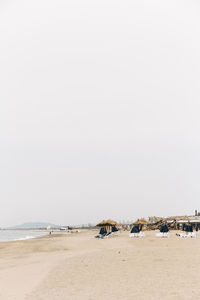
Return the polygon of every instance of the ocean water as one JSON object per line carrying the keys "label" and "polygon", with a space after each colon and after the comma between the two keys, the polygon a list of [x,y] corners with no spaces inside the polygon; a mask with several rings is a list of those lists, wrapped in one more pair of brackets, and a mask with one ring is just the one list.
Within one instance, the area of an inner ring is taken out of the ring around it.
{"label": "ocean water", "polygon": [[23,230],[0,230],[0,242],[9,241],[24,240],[39,237],[49,234],[46,232],[35,232]]}

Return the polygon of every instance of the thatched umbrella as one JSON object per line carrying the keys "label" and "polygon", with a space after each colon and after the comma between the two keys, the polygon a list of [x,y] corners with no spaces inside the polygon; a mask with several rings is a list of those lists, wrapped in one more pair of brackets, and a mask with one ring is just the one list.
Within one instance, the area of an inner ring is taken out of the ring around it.
{"label": "thatched umbrella", "polygon": [[116,221],[112,220],[104,220],[97,224],[98,227],[107,226],[118,226],[118,223]]}
{"label": "thatched umbrella", "polygon": [[132,224],[133,225],[132,230],[134,226],[138,226],[138,230],[141,231],[143,227],[143,226],[148,224],[147,220],[143,218],[139,219]]}
{"label": "thatched umbrella", "polygon": [[97,224],[98,227],[105,227],[107,232],[112,232],[112,228],[113,226],[117,227],[118,225],[118,223],[116,221],[112,220],[104,220]]}
{"label": "thatched umbrella", "polygon": [[106,222],[104,219],[103,221],[99,222],[96,226],[100,227],[105,226]]}
{"label": "thatched umbrella", "polygon": [[140,218],[142,219],[139,219],[132,224],[134,225],[147,225],[148,223],[148,221],[144,218]]}

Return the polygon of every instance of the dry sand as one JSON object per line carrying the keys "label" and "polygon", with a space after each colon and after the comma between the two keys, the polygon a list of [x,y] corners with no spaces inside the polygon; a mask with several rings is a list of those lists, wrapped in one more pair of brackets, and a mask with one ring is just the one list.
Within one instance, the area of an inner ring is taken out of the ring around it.
{"label": "dry sand", "polygon": [[147,232],[147,236],[143,239],[130,239],[127,232],[120,233],[118,237],[101,240],[94,239],[95,231],[84,231],[80,233],[69,235],[50,236],[37,239],[17,242],[0,243],[0,300],[7,300],[88,300],[130,300],[200,300],[200,235],[195,239],[185,239],[176,237],[174,231],[169,239],[155,238],[155,232]]}

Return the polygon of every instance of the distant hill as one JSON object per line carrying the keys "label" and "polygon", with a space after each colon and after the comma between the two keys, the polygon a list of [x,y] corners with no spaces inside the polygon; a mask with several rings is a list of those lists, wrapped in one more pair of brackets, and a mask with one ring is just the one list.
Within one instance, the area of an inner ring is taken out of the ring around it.
{"label": "distant hill", "polygon": [[50,226],[52,228],[60,228],[61,226],[49,223],[41,222],[26,222],[28,223],[24,223],[20,225],[15,226],[11,226],[7,228],[10,229],[41,229],[45,228],[45,229]]}

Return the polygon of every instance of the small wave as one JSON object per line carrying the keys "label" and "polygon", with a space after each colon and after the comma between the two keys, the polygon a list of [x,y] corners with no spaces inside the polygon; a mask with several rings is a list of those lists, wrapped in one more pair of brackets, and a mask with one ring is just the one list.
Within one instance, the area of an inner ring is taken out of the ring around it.
{"label": "small wave", "polygon": [[39,232],[41,233],[36,232],[18,231],[0,231],[0,242],[4,242],[15,241],[25,240],[32,239],[44,236],[48,234],[47,232]]}
{"label": "small wave", "polygon": [[37,238],[45,235],[39,235],[37,236],[28,236],[20,238],[15,239],[12,241],[17,241],[24,240]]}

